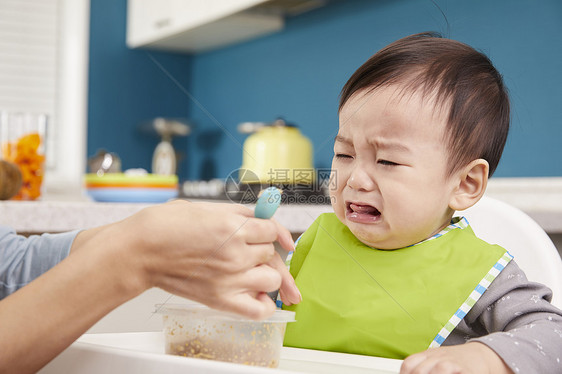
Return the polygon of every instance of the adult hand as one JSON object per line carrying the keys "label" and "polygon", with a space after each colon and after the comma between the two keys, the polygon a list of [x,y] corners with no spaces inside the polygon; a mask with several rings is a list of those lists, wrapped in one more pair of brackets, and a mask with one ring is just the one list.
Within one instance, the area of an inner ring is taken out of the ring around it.
{"label": "adult hand", "polygon": [[290,232],[274,221],[254,218],[253,211],[240,205],[207,203],[192,203],[185,201],[175,201],[169,203],[148,208],[119,223],[119,229],[138,238],[139,242],[129,254],[142,262],[144,278],[149,282],[145,287],[156,286],[175,294],[200,302],[217,309],[232,311],[259,320],[273,313],[275,305],[266,293],[280,289],[287,304],[300,302],[300,295],[292,277],[274,248],[273,242],[278,241],[285,250],[294,250]]}
{"label": "adult hand", "polygon": [[510,370],[496,353],[485,345],[477,342],[472,342],[461,345],[449,346],[429,349],[425,351],[411,355],[404,360],[400,370],[400,374],[493,374],[507,374],[512,373]]}
{"label": "adult hand", "polygon": [[289,301],[300,302],[300,295],[292,278],[274,250],[272,242],[276,240],[287,250],[294,248],[288,231],[272,220],[255,219],[249,208],[229,204],[189,203],[184,200],[150,207],[120,222],[80,232],[73,241],[70,255],[57,265],[24,287],[0,301],[0,372],[32,373],[37,371],[111,310],[149,288],[156,286],[215,308],[236,312],[252,318],[263,318],[274,311],[274,304],[264,293],[275,290],[280,286]]}

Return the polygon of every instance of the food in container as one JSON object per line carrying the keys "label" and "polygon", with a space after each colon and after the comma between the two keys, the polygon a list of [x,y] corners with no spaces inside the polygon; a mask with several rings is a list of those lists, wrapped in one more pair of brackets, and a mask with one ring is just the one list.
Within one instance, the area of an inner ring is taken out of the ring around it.
{"label": "food in container", "polygon": [[165,350],[167,354],[237,363],[255,366],[270,367],[274,368],[278,366],[287,322],[295,322],[295,313],[290,311],[278,310],[269,318],[261,321],[252,320],[233,314],[208,308],[200,304],[193,304],[162,304],[156,305],[156,310],[163,318],[165,341]]}
{"label": "food in container", "polygon": [[45,151],[45,138],[47,122],[47,116],[43,114],[19,113],[14,113],[2,112],[0,115],[0,132],[1,158],[7,161],[14,163],[19,169],[22,179],[21,187],[16,195],[11,198],[15,200],[36,200],[41,196],[42,184],[44,173]]}

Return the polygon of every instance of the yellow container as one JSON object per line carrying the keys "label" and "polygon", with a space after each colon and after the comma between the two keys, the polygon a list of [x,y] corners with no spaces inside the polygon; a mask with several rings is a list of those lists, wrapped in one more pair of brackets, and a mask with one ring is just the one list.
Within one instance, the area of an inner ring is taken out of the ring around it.
{"label": "yellow container", "polygon": [[310,140],[301,133],[297,127],[282,125],[265,126],[258,129],[256,133],[250,135],[244,143],[242,169],[240,173],[240,182],[245,183],[280,184],[313,184],[315,177],[315,171],[313,165],[313,148]]}

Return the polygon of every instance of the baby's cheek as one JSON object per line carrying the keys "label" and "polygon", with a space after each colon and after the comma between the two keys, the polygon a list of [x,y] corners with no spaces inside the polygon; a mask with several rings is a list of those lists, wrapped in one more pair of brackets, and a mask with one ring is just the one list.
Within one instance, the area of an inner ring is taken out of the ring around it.
{"label": "baby's cheek", "polygon": [[337,218],[344,224],[346,223],[345,220],[345,208],[343,200],[340,194],[339,198],[337,195],[330,194],[331,201],[331,205],[334,212]]}

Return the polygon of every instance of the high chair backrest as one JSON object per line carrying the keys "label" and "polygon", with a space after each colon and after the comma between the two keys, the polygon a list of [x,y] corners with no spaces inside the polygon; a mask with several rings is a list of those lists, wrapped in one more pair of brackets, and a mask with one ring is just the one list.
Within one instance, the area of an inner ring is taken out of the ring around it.
{"label": "high chair backrest", "polygon": [[513,256],[520,268],[524,270],[529,280],[547,285],[553,292],[553,304],[560,308],[562,307],[562,261],[558,252],[552,241],[541,227],[535,221],[522,211],[508,204],[490,197],[484,196],[479,202],[469,209],[457,212],[457,216],[465,216],[478,237],[492,244],[497,244],[503,247]]}

